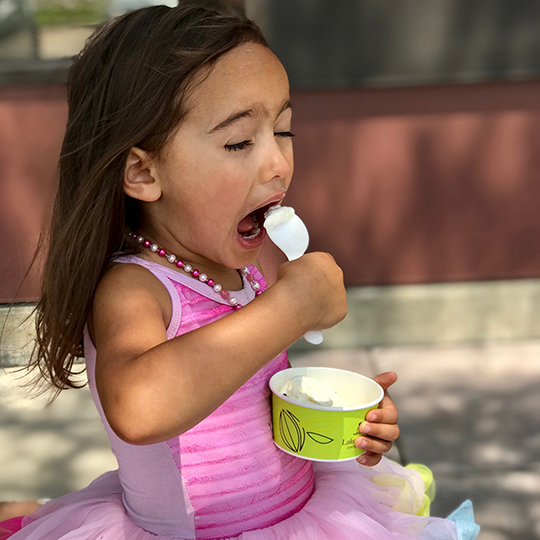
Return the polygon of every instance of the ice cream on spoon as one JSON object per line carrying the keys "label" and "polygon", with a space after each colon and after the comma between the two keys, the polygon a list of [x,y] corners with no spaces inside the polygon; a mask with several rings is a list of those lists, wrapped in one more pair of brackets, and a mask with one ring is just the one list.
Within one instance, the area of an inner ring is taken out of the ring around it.
{"label": "ice cream on spoon", "polygon": [[[264,227],[273,243],[286,255],[289,261],[297,259],[305,253],[309,243],[309,235],[306,226],[296,214],[292,207],[284,207],[277,205],[269,208],[265,214]],[[309,343],[316,344],[320,344],[323,340],[322,332],[318,331],[309,331],[303,336]]]}

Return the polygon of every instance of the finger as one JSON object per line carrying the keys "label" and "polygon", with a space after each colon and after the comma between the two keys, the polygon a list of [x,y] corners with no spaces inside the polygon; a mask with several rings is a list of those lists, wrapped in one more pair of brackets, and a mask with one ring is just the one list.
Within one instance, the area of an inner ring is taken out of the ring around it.
{"label": "finger", "polygon": [[366,416],[366,420],[370,422],[375,422],[382,423],[393,424],[397,423],[398,417],[398,412],[397,408],[392,400],[389,396],[385,396],[379,405],[379,409],[374,409],[368,412]]}
{"label": "finger", "polygon": [[389,452],[393,445],[391,441],[387,441],[375,438],[364,436],[360,436],[355,439],[354,443],[357,448],[365,450],[370,452],[377,453],[385,453]]}
{"label": "finger", "polygon": [[394,372],[386,372],[381,374],[374,377],[374,381],[378,383],[383,389],[386,392],[390,386],[392,386],[397,380],[397,374]]}
{"label": "finger", "polygon": [[376,423],[362,422],[359,426],[359,431],[361,435],[368,435],[372,437],[388,441],[395,441],[399,436],[400,430],[397,424]]}
{"label": "finger", "polygon": [[382,454],[373,453],[369,452],[366,452],[360,456],[357,460],[361,465],[372,467],[376,465],[380,462],[382,458]]}

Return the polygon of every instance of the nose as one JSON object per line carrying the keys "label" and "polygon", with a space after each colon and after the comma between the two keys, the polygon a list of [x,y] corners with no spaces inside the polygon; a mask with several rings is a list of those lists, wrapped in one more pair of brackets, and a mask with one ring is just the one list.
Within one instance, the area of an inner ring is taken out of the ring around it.
{"label": "nose", "polygon": [[269,145],[265,154],[264,165],[263,178],[265,182],[273,180],[277,178],[281,180],[287,185],[292,175],[293,169],[293,158],[292,141],[288,139],[279,141],[279,137],[273,135],[273,140]]}

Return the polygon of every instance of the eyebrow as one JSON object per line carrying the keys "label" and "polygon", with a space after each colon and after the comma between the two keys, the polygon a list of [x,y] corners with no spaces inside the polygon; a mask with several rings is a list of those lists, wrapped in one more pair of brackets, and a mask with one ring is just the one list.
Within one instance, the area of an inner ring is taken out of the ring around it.
{"label": "eyebrow", "polygon": [[[232,124],[236,121],[242,118],[254,116],[255,112],[253,109],[247,109],[242,111],[238,112],[232,114],[223,121],[209,131],[209,134],[212,134],[216,132],[224,129]],[[280,110],[277,116],[281,115],[284,111],[288,109],[292,109],[291,102],[289,98],[283,105]]]}

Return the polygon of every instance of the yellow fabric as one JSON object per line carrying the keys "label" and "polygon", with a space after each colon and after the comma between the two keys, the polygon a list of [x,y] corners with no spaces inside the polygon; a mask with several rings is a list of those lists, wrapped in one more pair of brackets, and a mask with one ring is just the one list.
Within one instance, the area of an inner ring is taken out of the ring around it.
{"label": "yellow fabric", "polygon": [[426,465],[413,463],[405,466],[418,472],[421,476],[424,483],[425,492],[423,501],[417,515],[422,516],[430,516],[430,503],[434,500],[436,492],[435,483],[432,472]]}
{"label": "yellow fabric", "polygon": [[396,475],[389,472],[380,472],[374,468],[373,475],[368,479],[373,483],[393,493],[393,502],[391,508],[402,513],[428,517],[430,514],[430,506],[435,496],[435,484],[432,472],[426,465],[413,463],[404,467],[418,474],[420,478],[415,474]]}
{"label": "yellow fabric", "polygon": [[382,487],[392,489],[394,492],[395,501],[391,509],[407,514],[413,514],[423,505],[422,496],[423,494],[415,489],[414,483],[409,482],[406,477],[389,474],[376,474],[371,479],[372,482]]}

